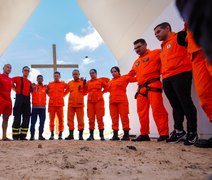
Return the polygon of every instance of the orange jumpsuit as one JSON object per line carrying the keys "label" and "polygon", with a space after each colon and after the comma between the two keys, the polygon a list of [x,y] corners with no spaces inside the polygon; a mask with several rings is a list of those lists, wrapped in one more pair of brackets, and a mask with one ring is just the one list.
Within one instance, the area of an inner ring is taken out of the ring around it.
{"label": "orange jumpsuit", "polygon": [[112,128],[114,131],[118,131],[119,129],[119,114],[121,119],[123,130],[128,131],[130,130],[129,120],[128,116],[129,112],[129,105],[126,93],[126,89],[129,82],[136,82],[136,78],[135,77],[127,76],[118,76],[120,77],[113,78],[108,84],[108,91],[110,92],[110,96],[109,99],[110,99],[109,103],[110,110],[110,114],[112,121]]}
{"label": "orange jumpsuit", "polygon": [[104,130],[104,126],[103,117],[105,113],[104,104],[103,94],[106,90],[107,84],[109,80],[108,78],[95,78],[97,79],[92,79],[87,82],[86,85],[86,91],[88,94],[87,109],[87,113],[89,120],[89,128],[90,130],[94,130],[95,128],[95,118],[97,119],[98,127],[99,130]]}
{"label": "orange jumpsuit", "polygon": [[67,95],[68,91],[68,88],[66,83],[61,81],[57,82],[50,82],[47,87],[48,88],[48,92],[49,100],[48,108],[50,123],[50,131],[53,132],[54,130],[54,125],[55,115],[57,115],[59,122],[59,132],[63,132],[64,128],[64,115],[63,111],[64,101],[64,96]]}
{"label": "orange jumpsuit", "polygon": [[68,83],[68,89],[70,93],[69,95],[68,108],[68,122],[69,130],[74,130],[74,118],[76,112],[78,124],[78,129],[79,131],[84,130],[84,101],[85,89],[83,84],[83,80],[73,80],[69,82]]}
{"label": "orange jumpsuit", "polygon": [[154,119],[160,136],[165,136],[169,134],[168,123],[168,114],[164,106],[163,102],[162,93],[154,90],[150,90],[148,91],[146,87],[141,85],[143,85],[148,82],[152,81],[152,82],[148,84],[148,87],[161,90],[162,86],[162,84],[160,80],[160,71],[161,67],[160,56],[160,50],[158,49],[152,51],[148,50],[135,61],[133,66],[131,70],[128,74],[128,75],[135,76],[136,74],[138,85],[142,88],[138,88],[137,103],[137,110],[140,122],[141,127],[140,130],[140,134],[142,135],[146,135],[150,133],[149,128],[149,112],[150,104],[152,109]]}
{"label": "orange jumpsuit", "polygon": [[187,33],[188,47],[188,52],[191,58],[192,62],[192,66],[194,82],[195,88],[200,101],[201,106],[204,111],[211,122],[212,120],[212,65],[209,65],[208,62],[205,57],[202,50],[201,49],[195,42],[193,39],[191,32],[188,31]]}

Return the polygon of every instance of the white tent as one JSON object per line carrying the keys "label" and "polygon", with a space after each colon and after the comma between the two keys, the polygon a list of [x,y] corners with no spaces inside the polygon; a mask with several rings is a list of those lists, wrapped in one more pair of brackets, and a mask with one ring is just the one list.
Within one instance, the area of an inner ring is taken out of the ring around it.
{"label": "white tent", "polygon": [[10,44],[20,30],[23,26],[26,21],[30,16],[33,12],[37,5],[39,4],[40,0],[0,0],[0,56],[2,55],[4,51]]}
{"label": "white tent", "polygon": [[[97,0],[77,0],[80,6],[91,22],[97,30],[116,58],[119,66],[123,74],[129,71],[136,57],[136,55],[133,50],[133,42],[140,37],[146,39],[149,49],[160,48],[160,42],[155,38],[153,29],[158,24],[165,21],[169,22],[171,25],[173,30],[178,31],[183,28],[183,23],[175,7],[175,1],[171,0]],[[212,127],[206,117],[200,106],[193,89],[192,91],[193,99],[198,110],[198,131],[202,136],[211,136],[212,132]],[[132,132],[130,133],[138,134],[140,129],[136,109],[136,104],[133,98],[136,90],[135,86],[131,85],[128,89],[128,95],[130,102],[130,116]],[[173,121],[171,108],[165,96],[164,95],[165,104],[169,113],[170,125],[170,129],[173,129]],[[157,136],[157,131],[151,113],[151,136]]]}
{"label": "white tent", "polygon": [[[161,1],[153,0],[77,0],[80,6],[111,50],[116,58],[123,73],[127,73],[129,70],[136,56],[132,49],[132,44],[134,40],[141,37],[145,38],[150,49],[157,48],[161,45],[154,36],[153,31],[154,26],[161,22],[166,21],[171,23],[173,30],[177,31],[182,28],[182,22],[175,8],[173,0],[159,0]],[[40,0],[0,0],[0,37],[1,41],[0,46],[0,57],[9,45],[23,26],[26,21],[38,4],[39,4]],[[212,127],[209,123],[204,113],[200,107],[196,96],[193,89],[193,98],[198,109],[198,123],[199,133],[203,136],[207,136],[212,134]],[[130,101],[130,115],[132,131],[133,134],[139,134],[139,125],[136,111],[135,102],[133,98],[136,87],[131,85],[128,90],[128,94]],[[157,132],[151,116],[151,128],[153,136],[157,135]],[[170,115],[170,122],[174,122],[171,118],[171,109],[166,99],[165,98],[165,103]],[[171,129],[172,125],[170,125]]]}

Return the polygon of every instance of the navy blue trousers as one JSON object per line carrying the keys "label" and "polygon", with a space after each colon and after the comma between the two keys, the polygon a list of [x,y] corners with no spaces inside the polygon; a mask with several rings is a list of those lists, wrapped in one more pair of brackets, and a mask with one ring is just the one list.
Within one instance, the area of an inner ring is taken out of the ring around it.
{"label": "navy blue trousers", "polygon": [[46,117],[46,108],[32,108],[31,122],[30,131],[31,133],[35,132],[35,125],[37,121],[37,120],[38,115],[40,119],[39,130],[39,134],[42,134],[44,130],[44,125]]}

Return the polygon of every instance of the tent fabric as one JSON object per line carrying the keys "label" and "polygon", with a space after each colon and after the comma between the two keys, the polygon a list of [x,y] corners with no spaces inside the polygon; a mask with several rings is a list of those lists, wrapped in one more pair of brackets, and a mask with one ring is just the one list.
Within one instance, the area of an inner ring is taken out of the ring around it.
{"label": "tent fabric", "polygon": [[0,41],[1,39],[0,46],[0,56],[2,56],[2,55],[6,49],[10,44],[16,36],[17,34],[23,26],[34,10],[37,6],[41,0],[0,0]]}

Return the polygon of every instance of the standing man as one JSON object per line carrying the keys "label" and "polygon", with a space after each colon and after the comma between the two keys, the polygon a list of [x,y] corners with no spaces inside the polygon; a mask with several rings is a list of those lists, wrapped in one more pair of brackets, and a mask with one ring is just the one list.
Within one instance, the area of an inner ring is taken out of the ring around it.
{"label": "standing man", "polygon": [[[171,137],[166,142],[172,143],[176,143],[185,138],[184,145],[191,145],[195,143],[198,139],[197,128],[197,112],[192,100],[191,95],[192,73],[191,61],[188,57],[186,48],[183,43],[185,38],[186,34],[182,31],[178,33],[172,32],[170,24],[166,22],[157,25],[154,29],[155,35],[159,41],[163,41],[161,45],[162,51],[160,55],[162,67],[161,70],[163,81],[163,85],[164,91],[173,109],[174,126],[174,130],[171,134]],[[187,135],[183,127],[184,116],[186,116],[187,122]]]}
{"label": "standing man", "polygon": [[149,134],[149,109],[151,104],[154,119],[160,136],[157,141],[161,141],[165,140],[169,137],[168,118],[168,114],[165,108],[163,103],[162,92],[162,84],[160,80],[160,71],[161,67],[160,56],[160,51],[159,49],[151,51],[147,48],[147,42],[143,39],[139,39],[134,42],[134,49],[139,56],[137,60],[135,61],[131,70],[127,75],[136,76],[137,78],[138,86],[138,90],[136,94],[137,104],[137,110],[141,127],[140,130],[140,135],[132,141],[150,141]]}
{"label": "standing man", "polygon": [[0,103],[1,101],[0,108],[0,116],[2,113],[2,120],[3,118],[2,127],[3,133],[2,140],[4,141],[11,140],[9,139],[8,139],[6,134],[7,132],[8,121],[10,114],[11,116],[12,110],[12,103],[10,95],[11,94],[11,90],[13,86],[13,81],[9,76],[10,73],[12,68],[10,64],[5,64],[3,68],[3,72],[4,73],[0,74]]}
{"label": "standing man", "polygon": [[31,135],[31,136],[30,140],[34,140],[35,130],[35,125],[37,121],[37,117],[38,115],[40,119],[39,130],[39,135],[38,139],[40,140],[44,140],[46,139],[42,136],[44,128],[44,125],[46,117],[46,97],[47,89],[46,85],[43,85],[43,76],[38,74],[37,79],[38,84],[33,85],[32,92],[32,108],[31,125],[30,129]]}
{"label": "standing man", "polygon": [[[14,121],[12,126],[13,134],[13,139],[16,140],[27,140],[26,138],[28,130],[29,123],[31,110],[30,99],[31,83],[28,79],[30,69],[28,66],[24,66],[22,69],[23,77],[17,76],[13,78],[14,84],[14,88],[16,93],[16,97],[15,104],[13,109]],[[21,122],[21,118],[22,116],[22,120]]]}
{"label": "standing man", "polygon": [[49,101],[48,108],[50,123],[50,129],[51,133],[50,140],[53,140],[54,138],[54,128],[55,116],[59,117],[58,118],[59,124],[59,132],[58,139],[61,140],[62,140],[62,133],[64,129],[64,111],[63,113],[64,99],[65,95],[67,95],[68,91],[67,85],[65,82],[61,81],[60,82],[61,75],[60,77],[60,72],[56,71],[55,73],[54,71],[54,81],[49,83],[47,87],[48,91]]}
{"label": "standing man", "polygon": [[103,94],[105,92],[106,92],[107,85],[109,81],[109,79],[107,78],[97,78],[97,73],[96,69],[92,69],[89,71],[91,79],[86,83],[86,90],[88,94],[87,107],[87,113],[89,121],[89,125],[90,135],[88,139],[87,140],[89,141],[94,139],[93,133],[95,128],[95,119],[97,119],[98,126],[100,138],[101,140],[105,140],[104,137],[104,126],[103,117],[105,113]]}
{"label": "standing man", "polygon": [[86,95],[85,88],[84,88],[86,81],[80,79],[80,74],[79,70],[75,69],[74,71],[73,69],[72,75],[74,80],[68,82],[69,99],[68,102],[68,122],[69,132],[69,136],[64,139],[69,140],[74,139],[73,130],[74,132],[74,117],[76,113],[78,123],[79,139],[79,140],[83,140],[84,121],[84,95]]}

